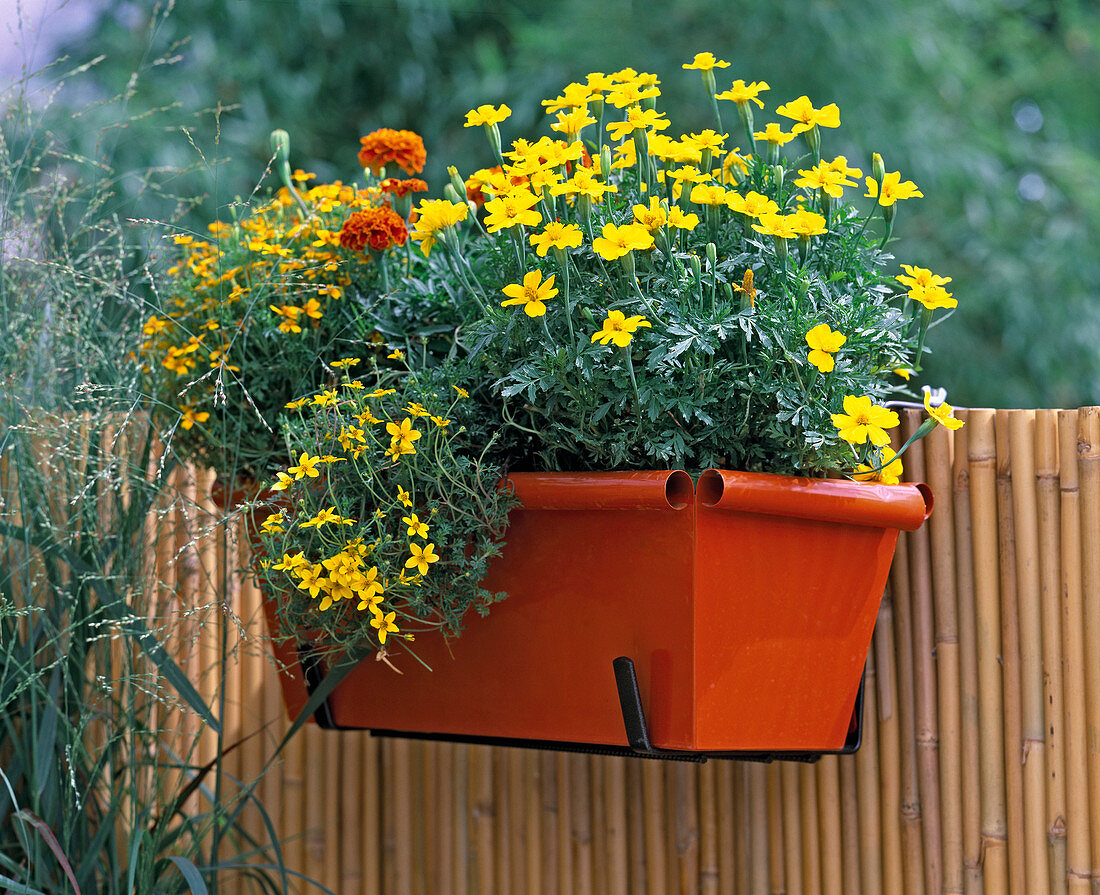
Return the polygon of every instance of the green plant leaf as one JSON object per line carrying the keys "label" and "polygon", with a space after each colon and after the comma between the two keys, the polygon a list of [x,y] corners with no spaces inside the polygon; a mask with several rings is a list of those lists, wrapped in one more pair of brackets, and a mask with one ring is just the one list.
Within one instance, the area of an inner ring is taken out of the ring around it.
{"label": "green plant leaf", "polygon": [[191,892],[195,895],[207,895],[208,890],[196,866],[190,861],[184,858],[177,856],[170,856],[169,860],[176,865],[187,882]]}

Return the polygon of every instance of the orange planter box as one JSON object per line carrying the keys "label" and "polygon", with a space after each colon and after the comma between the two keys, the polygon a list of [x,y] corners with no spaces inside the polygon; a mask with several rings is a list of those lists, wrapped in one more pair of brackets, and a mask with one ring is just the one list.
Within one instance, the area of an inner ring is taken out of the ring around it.
{"label": "orange planter box", "polygon": [[[700,752],[823,752],[844,748],[874,625],[899,531],[917,529],[931,512],[932,496],[925,485],[892,486],[708,470],[695,486],[686,472],[520,473],[509,476],[523,507],[512,511],[504,554],[492,565],[486,587],[510,594],[485,618],[471,617],[464,635],[448,643],[441,638],[418,637],[415,650],[432,672],[398,650],[391,656],[403,674],[370,659],[356,667],[327,700],[331,725],[422,735],[625,748],[629,745],[612,663],[618,656],[633,659],[651,744],[660,749]],[[290,670],[282,679],[288,710],[296,715],[308,698],[293,648],[286,644],[277,651]]]}

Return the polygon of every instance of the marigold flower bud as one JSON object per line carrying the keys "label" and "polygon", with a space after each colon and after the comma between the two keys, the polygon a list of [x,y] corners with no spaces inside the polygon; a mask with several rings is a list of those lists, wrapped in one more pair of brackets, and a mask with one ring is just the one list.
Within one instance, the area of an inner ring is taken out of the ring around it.
{"label": "marigold flower bud", "polygon": [[885,176],[885,166],[882,156],[877,152],[872,155],[872,175],[875,180],[881,184]]}
{"label": "marigold flower bud", "polygon": [[[448,166],[447,171],[449,176],[450,184],[458,195],[463,197],[463,202],[467,195],[466,184],[459,174],[456,166]],[[459,200],[451,200],[454,201],[461,201]]]}
{"label": "marigold flower bud", "polygon": [[710,267],[712,270],[716,264],[717,254],[716,246],[712,241],[706,245],[706,253]]}
{"label": "marigold flower bud", "polygon": [[601,177],[606,181],[611,169],[611,149],[607,144],[603,144],[600,151],[600,169]]}

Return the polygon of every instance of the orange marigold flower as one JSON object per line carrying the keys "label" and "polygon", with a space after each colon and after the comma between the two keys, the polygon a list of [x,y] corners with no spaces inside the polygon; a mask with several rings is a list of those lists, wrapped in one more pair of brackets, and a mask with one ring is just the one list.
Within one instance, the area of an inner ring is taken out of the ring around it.
{"label": "orange marigold flower", "polygon": [[416,178],[405,179],[387,178],[380,182],[379,187],[384,193],[391,194],[399,198],[403,197],[414,192],[424,192],[428,190],[428,185],[424,180]]}
{"label": "orange marigold flower", "polygon": [[418,174],[423,170],[426,159],[426,153],[422,138],[412,131],[381,128],[361,138],[361,148],[358,155],[360,165],[377,173],[388,164],[395,164],[410,175]]}
{"label": "orange marigold flower", "polygon": [[339,235],[340,246],[355,251],[363,251],[366,247],[379,252],[384,251],[394,245],[403,246],[408,236],[408,231],[402,218],[386,205],[382,207],[353,212],[344,223]]}

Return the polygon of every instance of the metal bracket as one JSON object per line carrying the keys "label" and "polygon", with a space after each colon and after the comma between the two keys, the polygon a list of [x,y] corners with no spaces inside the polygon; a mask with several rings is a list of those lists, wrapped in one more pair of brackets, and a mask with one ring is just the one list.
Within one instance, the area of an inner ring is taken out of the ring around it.
{"label": "metal bracket", "polygon": [[757,761],[769,763],[776,760],[815,762],[824,754],[851,754],[858,750],[862,737],[862,721],[865,677],[861,679],[845,744],[840,750],[807,751],[765,751],[761,752],[731,751],[697,752],[682,750],[668,750],[655,748],[650,741],[633,659],[624,656],[613,659],[613,666],[626,735],[632,752],[644,757],[703,762],[711,758]]}

